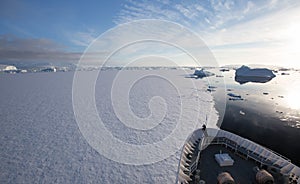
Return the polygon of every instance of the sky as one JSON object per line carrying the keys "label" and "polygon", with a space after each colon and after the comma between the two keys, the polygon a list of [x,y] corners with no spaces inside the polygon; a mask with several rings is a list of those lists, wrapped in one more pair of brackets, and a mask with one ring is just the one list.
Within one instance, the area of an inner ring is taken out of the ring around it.
{"label": "sky", "polygon": [[[143,19],[156,19],[170,21],[181,25],[197,34],[210,49],[220,65],[235,64],[261,64],[300,68],[300,1],[296,0],[200,0],[181,1],[177,0],[140,0],[80,1],[41,1],[29,0],[25,1],[13,0],[1,0],[0,5],[0,63],[31,62],[35,63],[44,62],[70,62],[77,63],[83,53],[98,36],[122,24]],[[131,35],[130,30],[121,35]],[[173,58],[177,57],[179,53],[174,53]],[[185,63],[183,58],[181,63]]]}

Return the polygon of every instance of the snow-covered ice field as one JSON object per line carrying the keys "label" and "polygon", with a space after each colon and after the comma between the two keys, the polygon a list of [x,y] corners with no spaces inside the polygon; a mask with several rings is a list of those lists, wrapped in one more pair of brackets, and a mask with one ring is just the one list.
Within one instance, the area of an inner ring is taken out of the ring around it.
{"label": "snow-covered ice field", "polygon": [[[180,149],[167,158],[153,163],[131,165],[111,160],[90,146],[80,130],[74,114],[72,100],[72,85],[74,72],[64,73],[34,73],[10,75],[4,74],[0,76],[0,84],[1,88],[0,99],[0,183],[175,183],[178,164],[180,156]],[[184,133],[202,125],[208,115],[208,121],[213,124],[217,122],[218,117],[211,94],[206,91],[207,86],[203,80],[186,78],[183,70],[158,70],[153,76],[153,71],[147,70],[124,71],[123,76],[130,76],[135,72],[149,76],[135,82],[130,88],[129,93],[123,93],[127,98],[131,110],[136,116],[132,117],[122,111],[124,98],[118,95],[111,99],[112,82],[118,71],[101,71],[95,89],[95,99],[98,112],[106,128],[115,138],[128,144],[143,145],[151,144],[163,140],[175,130],[180,116],[186,126],[181,127]],[[151,118],[159,123],[149,130],[139,130],[128,126],[121,121],[136,121],[139,119]],[[175,85],[159,77],[159,72],[177,82]],[[130,150],[118,157],[128,162],[127,157],[131,159]],[[93,72],[80,72],[87,82]],[[104,148],[109,149],[113,154],[118,151],[118,147]],[[188,134],[177,136],[187,138]],[[169,145],[170,149],[174,149],[174,145]],[[122,83],[115,86],[122,88]],[[155,154],[159,155],[164,153],[156,152]],[[185,140],[179,140],[181,144]],[[191,81],[195,86],[191,86]],[[162,151],[167,148],[161,148]]]}

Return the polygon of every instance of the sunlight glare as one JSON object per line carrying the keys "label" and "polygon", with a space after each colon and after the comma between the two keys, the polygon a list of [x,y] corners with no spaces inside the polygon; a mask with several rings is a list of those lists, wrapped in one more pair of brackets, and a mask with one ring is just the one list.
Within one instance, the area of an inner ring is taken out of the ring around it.
{"label": "sunlight glare", "polygon": [[295,90],[290,92],[287,94],[287,102],[288,106],[292,109],[300,109],[300,97],[298,91],[299,93],[299,90]]}

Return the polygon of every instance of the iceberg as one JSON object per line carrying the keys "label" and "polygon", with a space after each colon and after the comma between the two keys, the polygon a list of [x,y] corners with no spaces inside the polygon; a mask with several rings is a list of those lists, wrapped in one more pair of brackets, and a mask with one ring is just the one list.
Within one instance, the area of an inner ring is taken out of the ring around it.
{"label": "iceberg", "polygon": [[16,67],[12,65],[0,65],[0,72],[12,73],[16,73],[18,71],[17,67]]}
{"label": "iceberg", "polygon": [[203,69],[196,69],[193,75],[197,77],[198,78],[202,78],[211,76],[216,75],[214,73],[207,71],[206,71]]}
{"label": "iceberg", "polygon": [[277,76],[270,70],[266,68],[256,68],[252,69],[247,66],[244,65],[237,69],[236,68],[235,77],[235,81],[240,82],[238,83],[243,84],[248,82],[265,83],[271,80],[273,80],[271,79]]}
{"label": "iceberg", "polygon": [[52,66],[48,67],[44,69],[40,70],[43,72],[56,72],[56,68]]}

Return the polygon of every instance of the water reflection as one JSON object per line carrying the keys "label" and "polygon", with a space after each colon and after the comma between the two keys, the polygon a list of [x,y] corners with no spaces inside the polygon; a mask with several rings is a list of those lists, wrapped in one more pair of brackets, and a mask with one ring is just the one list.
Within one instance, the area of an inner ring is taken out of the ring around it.
{"label": "water reflection", "polygon": [[288,106],[292,109],[296,109],[296,110],[298,109],[299,111],[300,107],[300,99],[299,92],[300,90],[294,90],[290,92],[287,95],[286,99]]}
{"label": "water reflection", "polygon": [[[286,156],[292,160],[296,165],[300,165],[300,146],[299,142],[300,136],[300,79],[300,71],[289,71],[290,75],[278,75],[274,78],[248,77],[236,77],[234,69],[228,72],[221,73],[225,76],[223,78],[219,78],[212,76],[210,80],[225,80],[226,86],[228,93],[233,93],[239,95],[246,100],[240,101],[241,100],[235,101],[229,100],[230,96],[227,96],[226,110],[223,121],[219,123],[222,129],[228,130],[232,132],[252,140]],[[218,91],[221,87],[217,85],[215,89],[216,91],[211,93],[214,95],[217,110],[219,110]]]}

